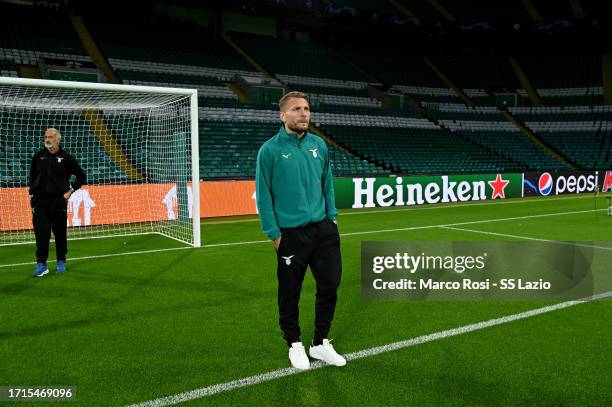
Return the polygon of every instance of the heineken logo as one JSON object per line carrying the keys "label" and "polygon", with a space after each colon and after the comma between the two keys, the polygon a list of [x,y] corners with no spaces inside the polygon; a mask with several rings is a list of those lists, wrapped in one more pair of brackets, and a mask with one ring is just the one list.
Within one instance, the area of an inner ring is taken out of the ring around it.
{"label": "heineken logo", "polygon": [[491,199],[506,199],[506,188],[511,181],[504,178],[504,174],[490,174],[485,176],[466,178],[455,180],[449,180],[449,176],[421,177],[417,180],[414,176],[405,178],[399,177],[386,179],[378,183],[376,178],[353,178],[354,196],[352,208],[361,208],[420,205],[425,204],[476,201]]}

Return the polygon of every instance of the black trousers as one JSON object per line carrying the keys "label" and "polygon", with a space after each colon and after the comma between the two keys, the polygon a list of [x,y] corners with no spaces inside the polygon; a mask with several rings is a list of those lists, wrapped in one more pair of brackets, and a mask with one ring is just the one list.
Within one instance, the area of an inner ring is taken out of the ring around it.
{"label": "black trousers", "polygon": [[65,261],[67,252],[67,202],[62,195],[55,196],[35,195],[31,200],[32,211],[33,215],[33,224],[36,240],[36,254],[37,262],[46,262],[48,257],[49,246],[51,231],[53,231],[56,247],[56,256],[57,260]]}
{"label": "black trousers", "polygon": [[342,270],[339,233],[336,224],[328,219],[318,223],[299,228],[281,229],[282,236],[277,256],[279,323],[285,339],[289,345],[300,340],[299,311],[299,302],[301,290],[307,267],[310,266],[316,283],[315,321],[315,341],[319,342],[328,335],[334,314],[337,298],[337,290],[340,283]]}

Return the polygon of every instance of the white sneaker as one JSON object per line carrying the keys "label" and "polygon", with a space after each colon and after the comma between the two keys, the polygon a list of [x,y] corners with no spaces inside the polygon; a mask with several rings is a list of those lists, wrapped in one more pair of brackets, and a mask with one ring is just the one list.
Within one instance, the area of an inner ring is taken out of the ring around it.
{"label": "white sneaker", "polygon": [[304,348],[303,344],[300,342],[294,342],[289,349],[289,359],[293,367],[302,370],[306,370],[310,368],[310,362]]}
{"label": "white sneaker", "polygon": [[346,360],[339,354],[335,350],[328,339],[323,339],[322,345],[312,346],[311,344],[309,351],[310,357],[321,360],[328,364],[338,366],[342,366],[346,365]]}

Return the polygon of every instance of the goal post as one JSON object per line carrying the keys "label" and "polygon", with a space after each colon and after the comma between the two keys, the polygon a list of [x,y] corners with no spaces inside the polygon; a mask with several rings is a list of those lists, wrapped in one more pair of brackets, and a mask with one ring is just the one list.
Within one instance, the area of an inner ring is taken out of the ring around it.
{"label": "goal post", "polygon": [[77,158],[87,176],[87,184],[73,194],[67,204],[68,239],[76,239],[126,235],[157,234],[197,247],[201,246],[198,111],[197,89],[190,89],[60,81],[0,77],[0,245],[34,242],[28,187],[28,177],[32,155],[44,147],[43,135],[46,128],[57,128],[61,134],[61,147]]}

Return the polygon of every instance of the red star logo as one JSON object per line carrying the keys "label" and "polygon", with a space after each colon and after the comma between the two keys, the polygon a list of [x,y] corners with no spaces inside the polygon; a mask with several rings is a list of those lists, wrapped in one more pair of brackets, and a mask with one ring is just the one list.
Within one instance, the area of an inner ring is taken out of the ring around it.
{"label": "red star logo", "polygon": [[497,174],[495,181],[488,181],[488,184],[493,188],[493,192],[491,198],[491,199],[495,199],[498,197],[505,199],[505,194],[504,190],[507,185],[508,185],[509,181],[507,180],[503,180],[501,176],[501,174]]}

